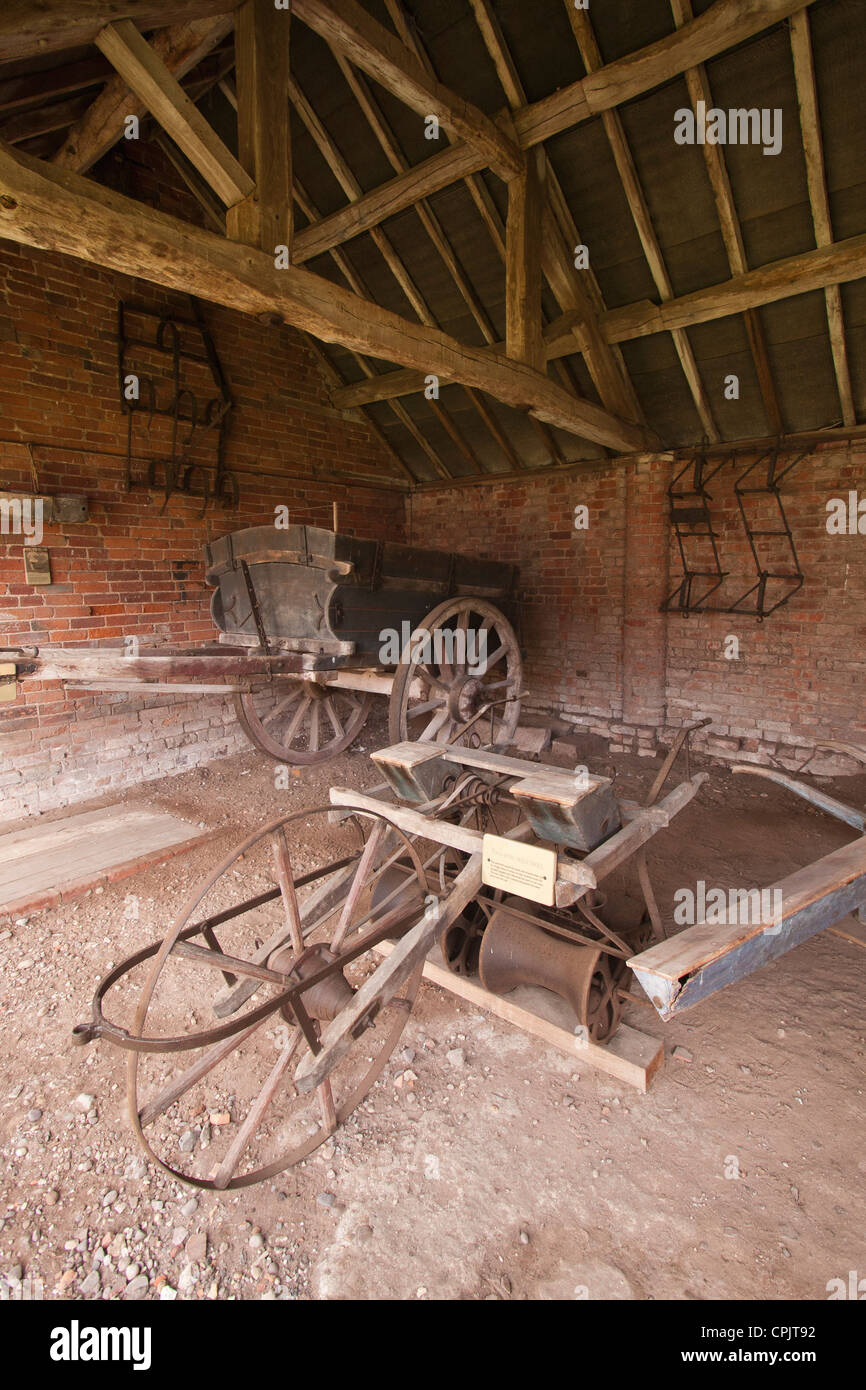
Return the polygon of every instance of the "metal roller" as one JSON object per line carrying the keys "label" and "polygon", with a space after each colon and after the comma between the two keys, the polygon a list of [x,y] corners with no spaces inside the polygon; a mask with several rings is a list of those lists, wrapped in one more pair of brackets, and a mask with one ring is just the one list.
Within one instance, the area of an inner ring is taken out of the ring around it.
{"label": "metal roller", "polygon": [[600,949],[570,942],[552,934],[518,916],[505,906],[493,912],[482,940],[479,965],[481,983],[494,994],[503,995],[522,985],[543,987],[567,1001],[592,1042],[603,1042],[615,1029],[619,1021],[622,1007],[619,991],[619,977],[623,972],[623,962]]}

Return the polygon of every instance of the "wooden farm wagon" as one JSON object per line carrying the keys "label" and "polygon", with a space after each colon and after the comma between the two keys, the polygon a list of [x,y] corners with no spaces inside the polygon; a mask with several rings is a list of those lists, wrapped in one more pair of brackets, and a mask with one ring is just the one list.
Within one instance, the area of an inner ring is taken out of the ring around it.
{"label": "wooden farm wagon", "polygon": [[62,681],[68,689],[162,694],[231,694],[241,727],[258,750],[285,764],[306,765],[323,762],[346,749],[357,738],[369,715],[372,695],[388,695],[390,740],[486,741],[506,746],[519,723],[522,661],[516,632],[515,566],[436,550],[363,540],[320,528],[293,524],[289,528],[256,527],[229,534],[205,547],[206,579],[214,590],[211,607],[219,641],[191,649],[123,647],[5,649],[0,656],[15,668],[12,677]]}

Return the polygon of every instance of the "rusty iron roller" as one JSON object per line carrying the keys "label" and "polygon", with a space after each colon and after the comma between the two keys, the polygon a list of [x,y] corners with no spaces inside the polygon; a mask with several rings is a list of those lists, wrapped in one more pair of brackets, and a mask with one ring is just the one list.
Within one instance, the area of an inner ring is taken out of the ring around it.
{"label": "rusty iron roller", "polygon": [[482,985],[494,994],[503,995],[520,986],[537,986],[552,991],[567,1002],[592,1041],[601,1042],[613,1032],[619,1020],[621,1008],[614,960],[606,953],[599,949],[566,941],[549,933],[502,907],[492,914],[481,944],[479,972]]}

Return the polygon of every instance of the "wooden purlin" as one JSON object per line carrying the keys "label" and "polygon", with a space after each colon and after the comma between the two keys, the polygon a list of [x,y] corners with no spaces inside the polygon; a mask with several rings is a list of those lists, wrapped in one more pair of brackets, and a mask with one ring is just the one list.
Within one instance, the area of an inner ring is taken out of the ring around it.
{"label": "wooden purlin", "polygon": [[[652,223],[649,210],[620,117],[616,109],[602,112],[602,121],[624,192],[646,260],[661,300],[673,299],[673,288]],[[706,438],[715,443],[720,437],[686,330],[674,329],[671,336]],[[570,0],[565,0],[565,7],[587,73],[597,72],[603,64],[588,11],[576,9]]]}
{"label": "wooden purlin", "polygon": [[[726,165],[721,146],[704,143],[702,149],[715,203],[730,270],[733,275],[740,275],[748,269],[741,228],[734,202]],[[744,316],[746,330],[758,380],[762,400],[770,429],[777,434],[784,433],[784,424],[773,379],[765,335],[760,317],[755,309],[746,309]],[[702,100],[708,110],[713,104],[705,68],[700,66],[686,69],[684,74],[693,108]],[[694,17],[690,0],[670,0],[675,23],[680,28]]]}

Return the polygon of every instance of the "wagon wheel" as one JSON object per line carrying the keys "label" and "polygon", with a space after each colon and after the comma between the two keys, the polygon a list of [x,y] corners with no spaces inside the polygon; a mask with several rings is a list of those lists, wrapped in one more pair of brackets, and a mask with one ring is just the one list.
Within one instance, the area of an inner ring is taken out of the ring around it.
{"label": "wagon wheel", "polygon": [[326,761],[348,748],[365,724],[370,708],[370,696],[365,693],[319,685],[315,682],[278,680],[250,693],[234,694],[234,702],[238,719],[248,738],[260,751],[282,763],[292,765],[308,765]]}
{"label": "wagon wheel", "polygon": [[[394,677],[389,709],[389,733],[392,744],[413,739],[461,743],[482,742],[507,746],[519,723],[522,661],[516,633],[497,607],[479,598],[455,598],[436,607],[408,639]],[[489,704],[490,712],[479,714]]]}
{"label": "wagon wheel", "polygon": [[[300,1095],[291,1074],[327,1021],[336,1015],[380,962],[370,936],[399,938],[422,912],[428,883],[412,842],[384,818],[366,810],[345,812],[366,834],[362,850],[355,847],[350,824],[329,825],[330,806],[287,816],[253,833],[194,890],[154,957],[141,989],[133,1024],[128,1065],[128,1099],[132,1126],[145,1152],[168,1173],[199,1188],[242,1188],[278,1174],[307,1156],[348,1118],[378,1079],[405,1028],[420,981],[420,967],[353,1043],[344,1058],[316,1090]],[[313,844],[334,843],[338,856],[289,851],[284,829],[302,820]],[[333,964],[331,973],[301,994],[304,1018],[283,1000],[288,988]],[[372,908],[372,891],[382,875],[399,870],[396,887]],[[239,864],[253,894],[236,903]]]}

